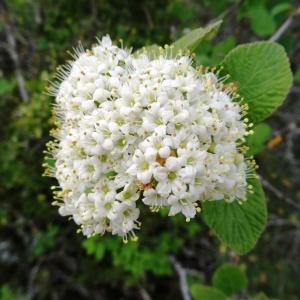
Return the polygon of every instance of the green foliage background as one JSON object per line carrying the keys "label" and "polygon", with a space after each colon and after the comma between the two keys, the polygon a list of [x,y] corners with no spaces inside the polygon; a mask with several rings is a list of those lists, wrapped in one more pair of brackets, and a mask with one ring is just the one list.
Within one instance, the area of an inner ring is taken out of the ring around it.
{"label": "green foliage background", "polygon": [[[207,65],[219,64],[231,49],[241,43],[270,39],[299,5],[298,1],[258,0],[246,1],[224,0],[217,1],[201,0],[146,0],[142,1],[96,0],[9,0],[0,2],[0,219],[0,300],[29,299],[147,299],[145,294],[154,299],[181,299],[180,285],[173,258],[186,270],[194,299],[201,299],[198,292],[203,293],[200,285],[214,285],[214,289],[205,287],[204,293],[220,294],[213,282],[213,272],[224,262],[233,262],[248,274],[248,286],[234,295],[235,299],[266,299],[262,292],[270,297],[291,300],[300,298],[299,278],[300,274],[300,236],[299,205],[300,192],[299,129],[300,65],[300,17],[295,14],[291,25],[278,40],[285,48],[291,60],[295,83],[285,104],[267,123],[260,124],[249,142],[255,145],[251,154],[256,154],[267,196],[270,216],[265,232],[253,251],[242,257],[220,244],[199,218],[187,224],[183,217],[165,218],[165,212],[150,215],[145,211],[138,242],[124,246],[121,240],[115,237],[98,237],[86,239],[76,233],[76,225],[58,215],[56,208],[51,206],[50,186],[56,181],[41,176],[42,170],[43,151],[49,138],[48,132],[52,125],[51,110],[52,99],[45,94],[45,87],[53,77],[56,67],[71,57],[67,52],[81,40],[86,47],[108,32],[115,41],[121,38],[126,46],[136,49],[145,45],[170,43],[189,30],[206,24],[220,16],[225,20],[216,39],[205,42],[195,50],[197,62]],[[29,98],[20,95],[20,75],[24,80],[24,88]]]}

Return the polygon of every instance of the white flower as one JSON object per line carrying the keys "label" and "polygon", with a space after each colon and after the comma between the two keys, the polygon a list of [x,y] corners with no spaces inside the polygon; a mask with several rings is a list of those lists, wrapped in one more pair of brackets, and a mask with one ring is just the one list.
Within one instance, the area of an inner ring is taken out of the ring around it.
{"label": "white flower", "polygon": [[148,148],[145,153],[142,153],[142,151],[138,149],[135,152],[132,158],[132,165],[128,168],[127,173],[132,176],[136,176],[136,177],[141,183],[146,184],[150,182],[152,177],[154,168],[157,163],[156,162],[156,155],[157,155],[155,150],[151,148]]}
{"label": "white flower", "polygon": [[121,201],[129,203],[137,201],[139,197],[139,194],[138,189],[136,185],[132,183],[128,184],[127,184],[121,192],[117,194],[116,199],[120,200]]}
{"label": "white flower", "polygon": [[110,224],[112,232],[112,234],[117,234],[122,236],[126,236],[129,231],[130,233],[133,229],[137,229],[137,225],[138,223],[136,222],[139,216],[139,209],[138,209],[133,205],[127,203],[123,203],[115,202],[113,206],[112,212],[108,215],[109,220],[110,218]]}
{"label": "white flower", "polygon": [[242,109],[232,96],[219,84],[217,76],[211,72],[202,73],[194,68],[190,57],[182,55],[172,59],[164,55],[151,60],[146,54],[132,55],[129,50],[120,48],[112,44],[109,36],[104,36],[92,50],[77,52],[77,58],[59,75],[65,77],[56,92],[56,111],[58,128],[54,132],[56,140],[48,145],[56,162],[52,174],[58,179],[61,191],[56,190],[60,214],[72,216],[85,235],[102,234],[108,232],[122,236],[125,241],[130,237],[135,239],[135,230],[139,228],[139,205],[147,205],[155,212],[161,207],[169,207],[169,216],[181,213],[188,219],[194,218],[200,201],[225,199],[227,201],[244,200],[246,196],[247,162],[239,145],[246,133]]}
{"label": "white flower", "polygon": [[167,198],[164,196],[158,193],[157,189],[151,188],[144,191],[143,196],[144,196],[142,200],[144,204],[145,204],[156,209],[167,205]]}
{"label": "white flower", "polygon": [[168,203],[170,206],[169,216],[173,216],[181,212],[186,218],[194,218],[196,211],[195,201],[197,201],[197,196],[189,192],[181,192],[177,194],[174,194],[170,195],[168,199]]}
{"label": "white flower", "polygon": [[170,157],[166,160],[165,166],[159,166],[154,169],[154,177],[157,181],[158,182],[156,188],[159,194],[167,196],[172,192],[176,192],[185,191],[186,189],[186,184],[181,179],[179,175],[179,170],[181,166],[180,161],[179,163],[178,158]]}

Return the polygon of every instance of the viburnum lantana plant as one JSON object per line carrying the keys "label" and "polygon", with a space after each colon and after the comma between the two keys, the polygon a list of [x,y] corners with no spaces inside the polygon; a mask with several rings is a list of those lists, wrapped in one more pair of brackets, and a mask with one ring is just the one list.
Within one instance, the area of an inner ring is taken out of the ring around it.
{"label": "viburnum lantana plant", "polygon": [[90,236],[107,232],[121,236],[126,243],[129,238],[136,240],[136,231],[142,226],[139,217],[141,205],[148,206],[151,211],[158,211],[163,207],[168,209],[169,215],[183,214],[188,222],[200,211],[206,222],[224,243],[241,253],[245,253],[252,248],[263,229],[266,218],[266,206],[264,196],[255,171],[256,166],[252,157],[248,157],[247,135],[252,134],[252,126],[273,112],[287,94],[291,81],[291,76],[288,61],[282,47],[273,43],[262,42],[239,46],[226,56],[221,66],[210,68],[195,65],[191,54],[201,41],[210,38],[217,32],[220,21],[202,29],[196,29],[173,44],[162,48],[155,45],[133,52],[129,49],[113,44],[109,36],[103,36],[91,50],[84,50],[81,46],[75,51],[74,60],[59,70],[57,83],[50,91],[55,97],[54,113],[56,120],[56,127],[52,132],[54,140],[48,143],[46,162],[46,174],[55,177],[60,185],[54,188],[55,202],[61,215],[71,216],[84,235]]}

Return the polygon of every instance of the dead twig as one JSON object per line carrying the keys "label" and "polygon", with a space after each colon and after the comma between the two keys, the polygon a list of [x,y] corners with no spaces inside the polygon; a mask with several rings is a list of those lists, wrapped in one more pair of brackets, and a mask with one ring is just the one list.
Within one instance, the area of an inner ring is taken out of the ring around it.
{"label": "dead twig", "polygon": [[5,47],[13,63],[14,67],[15,75],[20,95],[22,101],[27,102],[29,98],[27,90],[25,86],[25,82],[21,67],[20,61],[18,53],[16,40],[10,20],[10,16],[9,18],[8,13],[4,8],[4,4],[0,4],[0,15],[4,22],[3,21],[3,26],[4,32],[6,39],[6,47]]}
{"label": "dead twig", "polygon": [[149,25],[150,29],[153,29],[154,25],[152,17],[148,9],[145,5],[142,5],[141,7],[145,15],[148,25]]}
{"label": "dead twig", "polygon": [[152,299],[150,295],[144,288],[140,287],[139,290],[140,295],[142,299],[143,300],[152,300]]}
{"label": "dead twig", "polygon": [[294,18],[300,15],[300,7],[299,7],[294,11],[292,12],[286,20],[274,34],[270,37],[269,41],[274,42],[278,41],[281,37],[289,28],[292,25]]}
{"label": "dead twig", "polygon": [[183,299],[184,300],[191,300],[191,295],[190,297],[187,281],[187,272],[182,266],[176,259],[174,256],[169,256],[170,261],[172,264],[175,270],[178,275],[179,279],[179,283],[181,292]]}
{"label": "dead twig", "polygon": [[298,209],[300,209],[300,204],[299,204],[295,201],[289,197],[287,196],[274,186],[267,180],[265,178],[261,177],[261,179],[263,186],[271,192],[277,197],[285,201],[289,204]]}

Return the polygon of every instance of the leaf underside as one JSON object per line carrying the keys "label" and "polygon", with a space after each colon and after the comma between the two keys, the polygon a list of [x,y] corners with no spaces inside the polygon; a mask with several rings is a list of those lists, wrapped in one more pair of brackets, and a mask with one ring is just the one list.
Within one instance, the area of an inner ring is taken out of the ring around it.
{"label": "leaf underside", "polygon": [[[217,33],[222,22],[222,20],[219,20],[203,28],[201,27],[193,30],[187,34],[183,36],[173,43],[171,48],[166,50],[169,57],[173,59],[177,55],[186,51],[190,51],[192,53],[200,44],[203,41],[212,39]],[[154,59],[158,57],[163,53],[162,48],[155,44],[149,46],[141,48],[134,52],[134,55],[138,55],[142,53],[146,53],[150,58],[150,59]]]}
{"label": "leaf underside", "polygon": [[172,51],[173,57],[177,55],[178,53],[183,52],[188,49],[191,53],[192,52],[197,48],[202,41],[207,40],[214,38],[218,31],[222,23],[222,20],[219,20],[203,28],[201,27],[193,30],[176,41],[172,44],[173,48]]}

